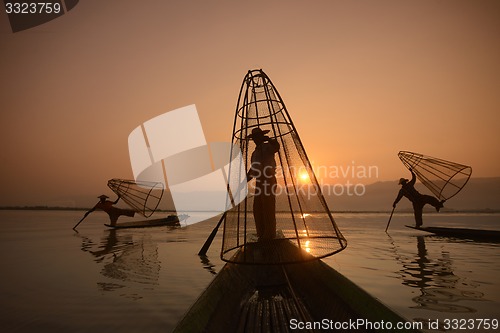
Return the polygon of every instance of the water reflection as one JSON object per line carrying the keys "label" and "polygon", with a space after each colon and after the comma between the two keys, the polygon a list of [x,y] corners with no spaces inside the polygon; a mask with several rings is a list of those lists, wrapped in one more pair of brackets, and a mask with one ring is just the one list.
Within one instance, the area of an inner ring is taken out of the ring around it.
{"label": "water reflection", "polygon": [[77,234],[82,240],[81,250],[92,255],[95,262],[101,265],[100,273],[106,280],[97,282],[98,289],[104,291],[111,291],[122,290],[122,296],[129,298],[136,299],[142,298],[139,294],[123,292],[127,288],[134,284],[138,284],[148,288],[159,284],[160,264],[158,257],[158,250],[157,243],[153,241],[151,234],[147,233],[125,233],[114,230],[107,230],[98,242],[93,241],[90,237],[84,236]]}
{"label": "water reflection", "polygon": [[416,255],[410,255],[398,254],[397,259],[403,267],[399,272],[404,284],[409,287],[418,289],[421,295],[411,298],[417,305],[411,308],[443,312],[456,313],[472,313],[477,311],[476,309],[459,303],[463,301],[474,301],[483,300],[484,294],[474,289],[480,286],[478,283],[474,283],[455,274],[454,269],[453,260],[448,252],[442,250],[435,259],[436,254],[429,254],[426,247],[425,236],[417,236],[417,250]]}
{"label": "water reflection", "polygon": [[207,256],[199,256],[203,269],[207,270],[210,274],[215,275],[217,274],[217,271],[215,269],[216,265],[212,264],[212,263]]}

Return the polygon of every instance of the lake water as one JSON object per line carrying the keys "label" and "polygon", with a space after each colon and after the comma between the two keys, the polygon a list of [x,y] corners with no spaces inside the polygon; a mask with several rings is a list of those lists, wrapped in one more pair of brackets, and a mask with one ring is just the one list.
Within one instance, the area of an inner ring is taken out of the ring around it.
{"label": "lake water", "polygon": [[[224,264],[219,258],[222,229],[208,252],[208,260],[202,261],[197,253],[219,218],[182,228],[156,227],[158,228],[110,230],[102,225],[109,222],[105,213],[93,213],[74,232],[72,228],[84,214],[80,211],[0,211],[0,242],[2,261],[0,280],[0,326],[3,332],[170,332]],[[500,244],[462,240],[432,236],[403,226],[414,223],[412,214],[394,214],[388,234],[384,232],[389,214],[376,213],[343,213],[333,215],[348,242],[347,250],[323,260],[354,282],[411,321],[421,321],[453,319],[500,319]],[[431,225],[493,229],[500,230],[500,214],[441,214],[424,215],[424,225]]]}

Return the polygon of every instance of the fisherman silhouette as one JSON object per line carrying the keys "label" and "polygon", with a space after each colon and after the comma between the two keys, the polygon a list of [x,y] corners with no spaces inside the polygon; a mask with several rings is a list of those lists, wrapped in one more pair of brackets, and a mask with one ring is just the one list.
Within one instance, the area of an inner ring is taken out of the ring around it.
{"label": "fisherman silhouette", "polygon": [[397,204],[402,198],[403,196],[407,198],[412,202],[414,211],[414,215],[417,228],[422,226],[423,221],[422,220],[423,207],[427,204],[433,205],[438,213],[443,206],[444,200],[440,201],[436,198],[432,196],[422,194],[417,191],[414,186],[416,181],[416,176],[414,172],[410,169],[412,175],[412,179],[410,180],[403,178],[400,179],[399,184],[401,188],[393,204],[393,208],[395,208]]}
{"label": "fisherman silhouette", "polygon": [[100,200],[95,206],[84,215],[84,218],[93,211],[97,210],[101,210],[105,212],[109,215],[110,221],[110,226],[115,226],[118,219],[121,215],[132,217],[135,215],[135,211],[131,210],[118,208],[113,206],[115,204],[120,200],[120,196],[114,202],[107,200],[109,197],[105,195],[102,195],[98,197]]}
{"label": "fisherman silhouette", "polygon": [[279,150],[280,146],[276,139],[271,139],[265,135],[270,130],[263,130],[256,126],[247,137],[253,140],[256,146],[251,158],[251,164],[250,169],[247,174],[247,180],[255,179],[255,190],[253,206],[253,212],[257,234],[259,240],[269,240],[276,238],[276,221],[275,210],[276,200],[275,196],[277,184],[275,173],[276,163],[274,156]]}

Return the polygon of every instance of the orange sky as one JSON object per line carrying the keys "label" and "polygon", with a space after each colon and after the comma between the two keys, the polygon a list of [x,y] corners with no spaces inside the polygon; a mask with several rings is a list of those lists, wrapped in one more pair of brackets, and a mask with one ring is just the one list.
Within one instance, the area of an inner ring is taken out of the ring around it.
{"label": "orange sky", "polygon": [[111,178],[132,178],[127,145],[128,134],[141,123],[162,113],[191,104],[196,104],[208,142],[230,140],[235,106],[242,80],[248,69],[261,68],[270,76],[283,98],[312,162],[323,166],[378,166],[378,177],[362,181],[392,180],[408,174],[397,157],[398,150],[408,150],[472,165],[474,177],[500,176],[500,2],[495,0],[391,1],[172,1],[84,0],[67,14],[42,26],[12,34],[5,14],[0,14],[1,132],[0,205],[23,204],[52,204],[109,191],[105,182]]}

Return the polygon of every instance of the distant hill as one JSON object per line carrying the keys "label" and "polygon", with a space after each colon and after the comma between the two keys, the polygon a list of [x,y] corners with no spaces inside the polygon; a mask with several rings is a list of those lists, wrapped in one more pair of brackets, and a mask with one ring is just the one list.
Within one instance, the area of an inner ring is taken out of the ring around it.
{"label": "distant hill", "polygon": [[[349,196],[347,189],[339,186],[323,186],[323,193],[331,211],[390,211],[394,200],[400,188],[396,180],[378,182],[363,186],[359,185],[355,190],[351,185]],[[492,177],[490,178],[471,178],[462,191],[445,203],[444,211],[500,211],[500,177]],[[4,208],[26,208],[35,206],[39,209],[44,209],[58,207],[67,207],[75,209],[83,209],[92,207],[97,201],[96,194],[91,195],[83,195],[64,198],[40,204],[14,205],[4,205]],[[170,193],[166,190],[162,204],[158,208],[171,211],[174,207]],[[411,203],[407,199],[403,198],[398,205],[397,211],[412,211]],[[417,183],[415,188],[424,194],[431,194],[422,184]],[[111,191],[106,192],[114,201],[115,197]],[[120,201],[119,206],[126,207],[124,203]],[[434,209],[430,206],[429,211]]]}
{"label": "distant hill", "polygon": [[[326,199],[331,210],[336,211],[386,211],[392,209],[392,204],[400,188],[396,181],[388,181],[378,182],[365,186],[365,192],[362,196],[350,195],[335,195],[332,190],[328,196],[328,190],[324,191]],[[493,177],[489,178],[471,178],[464,188],[455,196],[445,203],[445,210],[453,210],[458,211],[469,210],[487,210],[500,211],[500,177]],[[407,199],[403,198],[398,205],[398,211],[411,210],[411,204]],[[423,194],[431,194],[422,183],[416,183],[417,190]],[[362,190],[358,188],[358,193]]]}

